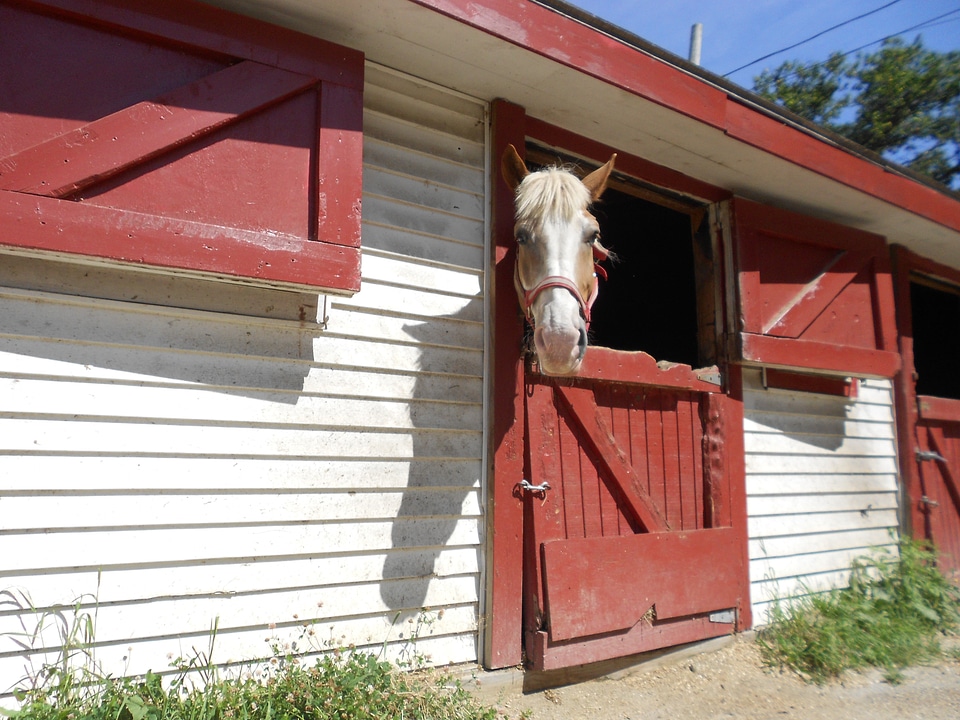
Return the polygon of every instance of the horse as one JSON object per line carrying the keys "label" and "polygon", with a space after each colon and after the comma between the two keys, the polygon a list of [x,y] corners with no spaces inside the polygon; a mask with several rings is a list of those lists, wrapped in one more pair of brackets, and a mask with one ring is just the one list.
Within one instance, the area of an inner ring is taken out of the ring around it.
{"label": "horse", "polygon": [[607,277],[599,263],[611,254],[600,242],[600,226],[588,208],[600,198],[605,190],[616,159],[616,154],[604,165],[580,180],[568,170],[556,166],[531,172],[512,145],[508,145],[501,158],[501,175],[515,195],[515,236],[517,247],[514,282],[520,304],[533,332],[534,348],[541,372],[547,375],[564,376],[577,375],[586,352],[591,311],[599,289],[598,277]]}

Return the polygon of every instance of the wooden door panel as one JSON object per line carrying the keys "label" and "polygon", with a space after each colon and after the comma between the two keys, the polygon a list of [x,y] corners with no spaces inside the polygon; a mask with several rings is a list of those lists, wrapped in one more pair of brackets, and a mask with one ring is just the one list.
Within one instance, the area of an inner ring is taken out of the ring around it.
{"label": "wooden door panel", "polygon": [[676,368],[669,367],[670,377],[658,386],[596,379],[556,380],[529,373],[525,395],[529,482],[535,489],[526,495],[529,529],[525,621],[528,653],[535,669],[559,668],[577,656],[580,663],[653,649],[671,637],[685,642],[728,633],[734,621],[709,622],[712,611],[739,609],[743,587],[741,549],[743,533],[729,526],[728,478],[710,477],[725,472],[717,439],[722,437],[722,397],[698,388],[716,389],[685,368],[686,381],[668,385],[680,376]]}
{"label": "wooden door panel", "polygon": [[[363,56],[351,50],[187,0],[115,3],[78,0],[27,0],[13,4],[0,0],[0,20],[12,42],[0,44],[0,65],[10,70],[9,96],[0,110],[0,244],[32,252],[85,256],[101,262],[133,264],[273,286],[303,288],[348,294],[360,289],[360,204],[362,192],[362,120]],[[98,205],[105,212],[77,208]]]}
{"label": "wooden door panel", "polygon": [[740,354],[744,361],[808,369],[892,377],[900,368],[890,264],[885,240],[880,236],[739,199],[733,201],[736,278],[740,312],[738,323]]}
{"label": "wooden door panel", "polygon": [[[629,630],[639,623],[686,617],[701,613],[735,608],[738,603],[739,580],[730,559],[736,556],[738,545],[735,531],[730,528],[687,532],[664,532],[632,535],[616,538],[591,538],[545,542],[542,547],[547,622],[551,642]],[[606,578],[604,583],[588,582],[593,577]]]}

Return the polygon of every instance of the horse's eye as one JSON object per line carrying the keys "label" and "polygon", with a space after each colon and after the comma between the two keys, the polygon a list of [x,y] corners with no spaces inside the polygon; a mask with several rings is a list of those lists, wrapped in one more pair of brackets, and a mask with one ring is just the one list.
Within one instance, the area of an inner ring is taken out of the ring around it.
{"label": "horse's eye", "polygon": [[599,242],[601,238],[601,234],[599,230],[595,230],[592,234],[588,235],[587,240],[587,244],[593,244]]}
{"label": "horse's eye", "polygon": [[521,230],[517,230],[515,237],[518,244],[522,245],[526,244],[529,240],[530,236],[529,232],[523,229],[519,229]]}

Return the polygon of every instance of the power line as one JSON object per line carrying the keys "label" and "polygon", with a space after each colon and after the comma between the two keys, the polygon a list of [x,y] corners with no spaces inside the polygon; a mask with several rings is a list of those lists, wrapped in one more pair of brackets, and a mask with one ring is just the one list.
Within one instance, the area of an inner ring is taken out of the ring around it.
{"label": "power line", "polygon": [[[839,57],[846,57],[869,47],[912,31],[960,20],[960,18],[943,19],[960,13],[960,7],[912,26],[903,29],[845,52],[839,54]],[[827,60],[804,65],[802,69],[811,69],[826,64]],[[799,70],[795,70],[782,77],[785,79],[798,74]]]}
{"label": "power line", "polygon": [[892,1],[880,7],[844,21],[808,37],[801,41],[761,57],[724,74],[725,78],[739,71],[763,61],[774,56],[793,49],[824,35],[834,30],[881,11],[900,2],[902,0],[892,0]]}

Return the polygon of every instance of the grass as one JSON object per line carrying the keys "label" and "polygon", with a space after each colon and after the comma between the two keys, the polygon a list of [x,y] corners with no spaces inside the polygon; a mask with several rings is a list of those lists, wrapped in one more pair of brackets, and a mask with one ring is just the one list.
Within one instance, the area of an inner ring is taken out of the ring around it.
{"label": "grass", "polygon": [[849,587],[807,596],[789,605],[778,601],[774,604],[771,624],[757,635],[765,663],[770,666],[791,668],[808,680],[819,683],[840,677],[845,671],[874,667],[882,669],[888,682],[900,682],[903,668],[942,657],[944,652],[941,640],[960,626],[960,592],[936,569],[936,552],[927,544],[903,539],[899,545],[899,560],[890,553],[881,551],[854,563]]}
{"label": "grass", "polygon": [[[44,631],[56,630],[59,643],[59,656],[26,676],[14,693],[21,707],[15,711],[0,709],[0,714],[19,720],[328,720],[498,720],[504,717],[497,710],[479,704],[457,681],[435,670],[423,669],[425,658],[412,647],[399,659],[406,671],[380,659],[380,655],[335,647],[316,658],[314,644],[282,644],[268,637],[273,656],[226,678],[211,659],[218,629],[215,621],[211,629],[207,651],[194,651],[192,659],[178,658],[172,662],[172,679],[150,671],[145,676],[116,678],[105,675],[96,659],[94,639],[96,612],[87,612],[80,599],[70,608],[37,613],[38,626],[13,638],[25,651],[33,648]],[[0,605],[23,606],[28,599],[5,590],[0,596]],[[431,618],[425,612],[408,639],[414,647],[417,634]],[[310,623],[304,623],[300,641],[313,635]],[[312,664],[307,663],[306,652],[314,652]]]}

